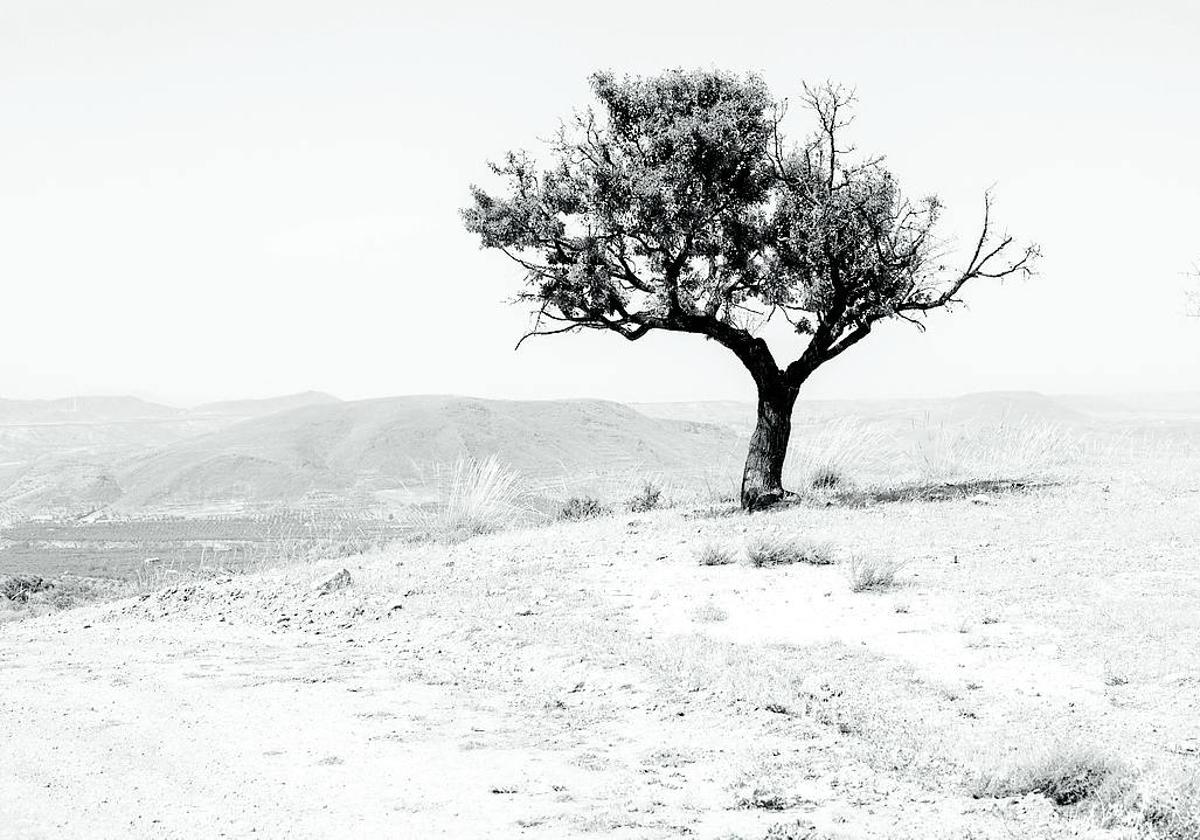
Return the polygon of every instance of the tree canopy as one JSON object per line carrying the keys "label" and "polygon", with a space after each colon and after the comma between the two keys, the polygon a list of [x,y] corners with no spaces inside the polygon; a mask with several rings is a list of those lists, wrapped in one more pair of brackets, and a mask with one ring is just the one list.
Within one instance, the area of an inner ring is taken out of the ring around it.
{"label": "tree canopy", "polygon": [[[816,128],[800,143],[789,143],[782,131],[787,105],[774,100],[761,78],[724,73],[672,71],[655,77],[619,79],[607,72],[590,77],[598,105],[576,113],[549,144],[549,162],[542,169],[527,152],[510,153],[492,169],[506,184],[500,195],[473,186],[473,205],[464,211],[465,224],[488,247],[500,249],[525,269],[525,285],[518,297],[534,306],[537,318],[529,336],[589,328],[609,330],[633,341],[656,329],[702,334],[736,352],[759,381],[773,378],[797,388],[816,368],[864,338],[878,321],[895,317],[916,322],[921,314],[956,302],[963,286],[974,278],[998,278],[1029,272],[1038,251],[1032,246],[1016,250],[1012,237],[995,232],[990,195],[985,195],[982,228],[969,254],[956,270],[947,265],[934,231],[941,207],[936,198],[908,199],[881,158],[855,156],[842,137],[852,118],[853,94],[841,86],[804,87],[803,103],[815,117]],[[800,356],[781,368],[754,333],[764,318],[784,316],[809,342]]]}

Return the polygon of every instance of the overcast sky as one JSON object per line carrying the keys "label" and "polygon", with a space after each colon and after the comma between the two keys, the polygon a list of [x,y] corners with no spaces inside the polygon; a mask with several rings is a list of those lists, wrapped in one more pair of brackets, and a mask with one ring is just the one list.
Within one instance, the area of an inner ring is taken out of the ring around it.
{"label": "overcast sky", "polygon": [[[587,101],[586,76],[597,68],[641,75],[672,67],[713,67],[761,73],[779,97],[795,96],[804,80],[834,79],[857,87],[861,104],[854,136],[861,150],[883,153],[910,194],[938,193],[948,206],[945,233],[970,239],[985,188],[995,184],[998,216],[1012,232],[1042,244],[1041,277],[968,290],[969,309],[932,317],[924,336],[903,324],[882,330],[810,379],[805,392],[814,397],[937,395],[996,389],[1097,392],[1200,389],[1200,320],[1184,318],[1184,273],[1200,256],[1200,60],[1200,4],[1183,0],[1014,2],[604,2],[368,2],[364,0],[0,0],[0,397],[30,398],[85,393],[132,393],[179,404],[322,388],[346,398],[437,392],[503,397],[591,396],[633,400],[750,398],[752,383],[730,354],[695,336],[651,336],[633,345],[612,335],[554,336],[512,350],[528,314],[506,303],[520,279],[503,257],[481,251],[458,221],[471,182],[486,182],[486,161],[550,135],[560,118]],[[809,128],[793,108],[793,134]]]}

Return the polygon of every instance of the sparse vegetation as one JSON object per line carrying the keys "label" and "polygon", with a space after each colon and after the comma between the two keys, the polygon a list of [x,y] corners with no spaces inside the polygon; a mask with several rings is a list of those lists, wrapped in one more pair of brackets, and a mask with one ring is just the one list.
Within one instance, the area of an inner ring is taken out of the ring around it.
{"label": "sparse vegetation", "polygon": [[836,562],[832,544],[824,541],[817,541],[794,535],[778,530],[770,530],[756,534],[747,540],[746,551],[749,564],[757,568],[796,564],[804,564],[818,566],[830,565]]}
{"label": "sparse vegetation", "polygon": [[891,588],[896,585],[896,576],[905,566],[906,562],[881,557],[858,554],[852,557],[846,567],[847,575],[851,591],[856,592],[877,591]]}
{"label": "sparse vegetation", "polygon": [[715,566],[728,565],[737,561],[734,552],[725,545],[717,542],[706,542],[697,551],[698,563],[703,566]]}
{"label": "sparse vegetation", "polygon": [[824,840],[828,836],[815,827],[812,823],[801,820],[796,820],[785,823],[776,823],[769,828],[762,840]]}
{"label": "sparse vegetation", "polygon": [[578,521],[596,518],[611,514],[611,509],[592,496],[584,496],[582,497],[571,497],[559,509],[556,518],[563,521]]}
{"label": "sparse vegetation", "polygon": [[635,513],[648,512],[659,508],[662,503],[663,487],[654,481],[646,480],[639,491],[627,501],[627,506],[630,511]]}
{"label": "sparse vegetation", "polygon": [[691,614],[693,620],[699,622],[721,622],[728,619],[728,612],[710,601],[693,610]]}
{"label": "sparse vegetation", "polygon": [[1022,416],[994,425],[971,424],[954,426],[926,424],[914,440],[909,455],[917,475],[922,481],[961,484],[965,482],[996,481],[1038,482],[1058,479],[1080,460],[1084,449],[1083,441],[1065,425],[1032,416]]}

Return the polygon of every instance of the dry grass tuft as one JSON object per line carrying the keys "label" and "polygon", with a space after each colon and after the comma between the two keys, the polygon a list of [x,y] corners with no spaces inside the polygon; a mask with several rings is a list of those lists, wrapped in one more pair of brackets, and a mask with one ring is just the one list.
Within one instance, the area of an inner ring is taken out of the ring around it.
{"label": "dry grass tuft", "polygon": [[475,536],[500,530],[522,511],[520,502],[523,497],[519,473],[504,465],[494,455],[482,461],[461,459],[454,464],[442,485],[440,499],[436,507],[419,515],[417,523],[420,534],[426,538],[446,542],[456,542]]}
{"label": "dry grass tuft", "polygon": [[714,542],[710,542],[701,546],[696,552],[699,563],[703,566],[713,566],[728,565],[734,563],[736,559],[734,552],[724,545]]}
{"label": "dry grass tuft", "polygon": [[1073,432],[1063,425],[1023,416],[1015,420],[1006,420],[997,425],[971,425],[948,428],[944,425],[928,425],[914,442],[909,453],[913,467],[920,479],[927,482],[960,483],[965,481],[1000,480],[1032,482],[1058,479],[1070,473],[1083,455],[1085,443]]}
{"label": "dry grass tuft", "polygon": [[804,564],[817,566],[830,565],[836,562],[832,545],[827,542],[819,542],[778,531],[766,531],[758,534],[748,539],[746,549],[749,563],[756,568],[797,564]]}
{"label": "dry grass tuft", "polygon": [[785,467],[785,486],[806,487],[821,490],[840,489],[849,483],[849,477],[877,473],[885,469],[895,449],[893,438],[876,427],[854,419],[842,419],[821,424],[818,428],[805,429],[794,436]]}
{"label": "dry grass tuft", "polygon": [[896,575],[908,564],[904,561],[860,555],[856,555],[848,562],[847,571],[851,592],[880,591],[896,586]]}
{"label": "dry grass tuft", "polygon": [[818,467],[809,478],[809,486],[815,490],[834,490],[844,485],[846,480],[842,473],[835,467],[829,464]]}

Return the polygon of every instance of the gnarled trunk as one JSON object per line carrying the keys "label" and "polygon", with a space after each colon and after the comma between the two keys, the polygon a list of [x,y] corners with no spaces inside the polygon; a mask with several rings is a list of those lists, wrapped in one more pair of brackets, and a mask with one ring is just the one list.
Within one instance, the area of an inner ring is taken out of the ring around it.
{"label": "gnarled trunk", "polygon": [[785,494],[782,484],[782,473],[791,431],[791,416],[799,388],[777,383],[759,384],[757,423],[751,438],[742,482],[741,499],[742,508],[749,511],[765,508],[781,500]]}

